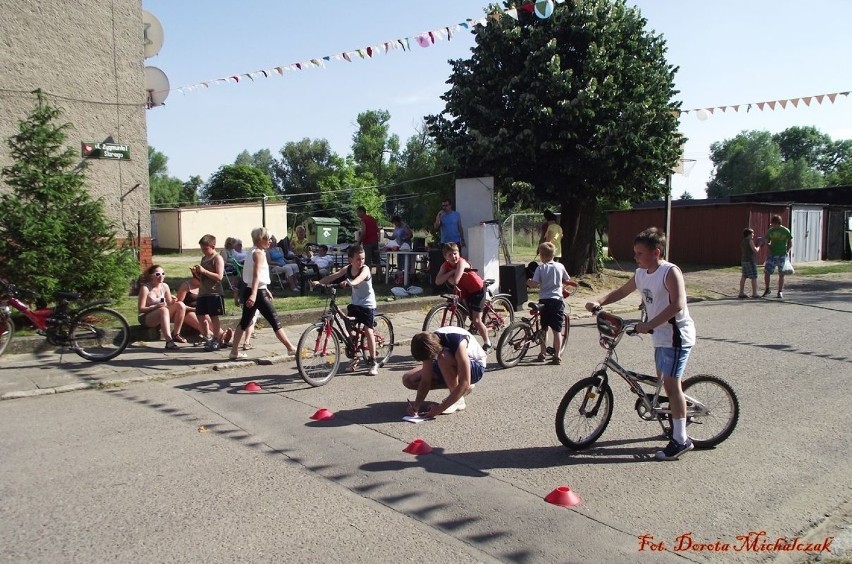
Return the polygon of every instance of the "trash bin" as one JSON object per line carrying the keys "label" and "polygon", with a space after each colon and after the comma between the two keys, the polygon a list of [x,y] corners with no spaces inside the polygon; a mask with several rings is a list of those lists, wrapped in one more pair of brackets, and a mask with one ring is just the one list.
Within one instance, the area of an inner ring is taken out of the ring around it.
{"label": "trash bin", "polygon": [[304,223],[307,233],[307,239],[309,243],[315,244],[336,245],[338,242],[338,233],[340,225],[340,221],[336,218],[320,217],[310,217]]}

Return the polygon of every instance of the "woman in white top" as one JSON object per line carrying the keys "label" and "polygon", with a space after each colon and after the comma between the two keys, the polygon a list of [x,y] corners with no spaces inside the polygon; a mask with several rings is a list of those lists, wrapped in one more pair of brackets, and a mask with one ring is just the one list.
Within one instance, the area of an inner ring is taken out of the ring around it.
{"label": "woman in white top", "polygon": [[[160,265],[153,265],[145,271],[145,284],[140,287],[138,299],[138,319],[140,324],[146,327],[160,327],[162,335],[166,340],[165,349],[178,349],[176,342],[187,343],[186,339],[180,335],[186,312],[185,304],[176,300],[171,294],[169,286],[165,282],[165,271]],[[174,322],[174,333],[170,327],[172,318]]]}
{"label": "woman in white top", "polygon": [[247,357],[246,353],[239,351],[239,345],[243,333],[250,326],[257,310],[265,318],[272,328],[280,342],[284,344],[290,354],[294,354],[296,350],[295,346],[291,343],[277,319],[274,307],[271,301],[272,296],[267,287],[270,283],[270,273],[266,255],[266,251],[271,243],[271,237],[266,227],[258,227],[251,232],[254,246],[246,256],[243,268],[243,280],[245,284],[242,290],[243,304],[242,316],[233,338],[232,350],[229,356],[231,360]]}

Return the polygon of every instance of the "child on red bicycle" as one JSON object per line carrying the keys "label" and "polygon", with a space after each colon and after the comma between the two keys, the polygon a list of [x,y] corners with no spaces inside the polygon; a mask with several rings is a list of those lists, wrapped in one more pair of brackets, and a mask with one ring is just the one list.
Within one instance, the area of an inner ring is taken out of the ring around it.
{"label": "child on red bicycle", "polygon": [[[541,323],[542,331],[546,332],[549,328],[554,331],[553,346],[554,354],[550,364],[561,365],[561,359],[559,355],[562,345],[563,316],[565,308],[562,291],[563,285],[571,280],[563,264],[553,260],[557,249],[553,243],[545,242],[539,246],[538,252],[543,262],[536,269],[531,279],[527,280],[527,286],[532,288],[539,287],[539,302],[544,304],[541,314]],[[546,334],[541,340],[541,351],[537,358],[537,362],[544,362],[546,358]]]}
{"label": "child on red bicycle", "polygon": [[483,339],[483,348],[486,352],[493,348],[488,331],[482,319],[482,315],[486,298],[486,289],[483,281],[476,272],[472,271],[469,263],[459,253],[459,246],[455,243],[446,243],[443,247],[443,255],[445,259],[435,280],[436,285],[448,283],[458,288],[461,297],[465,302],[470,312],[472,322]]}
{"label": "child on red bicycle", "polygon": [[[347,251],[349,266],[318,280],[312,280],[310,285],[325,284],[338,282],[342,285],[348,284],[352,289],[352,302],[347,307],[348,315],[355,318],[357,323],[363,323],[367,337],[367,345],[372,363],[369,371],[369,375],[377,375],[379,367],[376,357],[376,347],[374,330],[375,324],[376,299],[372,284],[371,268],[364,263],[366,258],[364,247],[358,243],[349,247]],[[357,359],[350,366],[350,370],[354,370],[357,364]]]}

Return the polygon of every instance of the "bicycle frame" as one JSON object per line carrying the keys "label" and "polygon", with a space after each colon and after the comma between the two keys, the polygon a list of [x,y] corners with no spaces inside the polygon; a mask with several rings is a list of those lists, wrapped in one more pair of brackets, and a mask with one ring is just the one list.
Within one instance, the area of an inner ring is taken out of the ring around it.
{"label": "bicycle frame", "polygon": [[[472,318],[468,309],[461,298],[459,288],[454,288],[454,294],[442,294],[442,297],[446,299],[449,307],[444,313],[444,317],[441,321],[442,326],[446,324],[447,316],[451,316],[458,312],[463,322],[472,323]],[[490,289],[486,284],[486,298],[483,313],[483,322],[488,326],[488,316],[495,316],[501,326],[504,321],[501,315],[492,307],[492,300],[498,297],[504,297],[510,300],[510,295],[505,293],[494,294]],[[475,333],[475,331],[470,332]]]}
{"label": "bicycle frame", "polygon": [[[606,355],[601,364],[602,368],[595,371],[593,377],[598,378],[597,391],[608,385],[608,370],[613,371],[625,381],[632,391],[638,397],[636,409],[640,417],[645,420],[657,420],[663,431],[668,431],[663,421],[670,419],[671,409],[660,405],[661,401],[667,403],[667,397],[660,395],[663,388],[663,380],[655,376],[636,372],[623,367],[618,361],[615,349],[625,334],[633,336],[638,334],[635,329],[637,322],[633,321],[625,324],[615,337],[600,336],[600,345],[606,350]],[[690,412],[702,412],[706,409],[702,402],[684,393]],[[643,386],[653,386],[653,394],[647,392]],[[594,410],[598,408],[602,394],[597,394],[598,400]]]}

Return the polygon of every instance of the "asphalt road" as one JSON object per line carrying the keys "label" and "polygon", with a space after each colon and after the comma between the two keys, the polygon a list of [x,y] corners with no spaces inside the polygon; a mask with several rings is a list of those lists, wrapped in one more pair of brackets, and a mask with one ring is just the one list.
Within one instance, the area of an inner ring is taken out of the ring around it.
{"label": "asphalt road", "polygon": [[[653,462],[653,452],[664,444],[657,424],[639,421],[625,383],[614,380],[615,413],[608,429],[593,449],[573,454],[560,445],[554,431],[554,415],[562,395],[574,381],[591,373],[604,356],[590,319],[574,325],[562,367],[527,364],[501,371],[494,360],[462,412],[417,425],[401,421],[409,393],[400,386],[400,375],[413,364],[400,355],[382,376],[342,375],[323,388],[307,388],[292,364],[252,367],[227,373],[0,403],[0,562],[185,561],[435,561],[491,562],[763,561],[777,557],[802,560],[807,554],[734,550],[751,531],[764,531],[767,545],[782,537],[818,542],[849,523],[841,521],[852,500],[852,424],[849,337],[852,301],[846,288],[829,288],[789,300],[719,300],[690,305],[700,340],[690,359],[688,374],[716,373],[735,386],[741,405],[740,423],[732,436],[715,450],[690,452],[677,462]],[[618,354],[624,366],[645,372],[652,368],[650,338],[624,338]],[[568,485],[584,499],[570,510],[545,503],[542,498],[559,485]],[[434,453],[416,457],[401,451],[415,438],[427,440]],[[337,414],[332,421],[316,422],[309,418],[321,406]],[[722,551],[683,550],[689,543],[718,543]],[[252,395],[240,391],[252,379],[264,389]],[[662,543],[667,552],[651,552],[650,543]],[[849,539],[842,535],[831,544],[836,549]]]}

